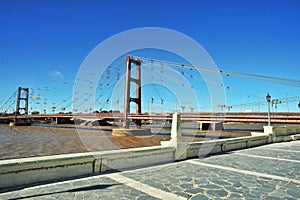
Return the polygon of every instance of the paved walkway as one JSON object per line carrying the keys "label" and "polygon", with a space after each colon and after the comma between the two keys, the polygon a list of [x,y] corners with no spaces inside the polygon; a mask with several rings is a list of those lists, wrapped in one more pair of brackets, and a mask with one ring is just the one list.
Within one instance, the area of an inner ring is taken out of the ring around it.
{"label": "paved walkway", "polygon": [[0,194],[0,198],[7,199],[117,199],[181,199],[271,199],[299,199],[300,195],[300,140],[295,142],[279,143],[248,149],[231,152],[224,154],[198,159],[192,159],[180,162],[130,171],[101,175],[79,179],[38,186]]}

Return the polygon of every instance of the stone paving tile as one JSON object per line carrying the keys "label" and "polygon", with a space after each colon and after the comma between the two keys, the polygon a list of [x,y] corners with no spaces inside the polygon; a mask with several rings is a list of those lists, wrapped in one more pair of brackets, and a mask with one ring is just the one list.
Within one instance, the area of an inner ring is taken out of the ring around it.
{"label": "stone paving tile", "polygon": [[285,142],[280,143],[276,143],[264,146],[263,147],[279,148],[282,149],[287,150],[291,150],[300,151],[300,140],[297,141]]}
{"label": "stone paving tile", "polygon": [[49,199],[53,200],[60,199],[90,199],[92,200],[97,199],[118,200],[122,199],[126,200],[131,199],[135,199],[139,200],[146,199],[154,200],[157,199],[139,191],[129,187],[121,184],[113,180],[106,177],[92,177],[92,178],[80,180],[75,180],[70,182],[54,184],[44,187],[35,187],[12,192],[0,194],[0,199]]}
{"label": "stone paving tile", "polygon": [[208,157],[200,160],[198,160],[198,162],[202,162],[230,167],[238,169],[246,170],[274,175],[300,180],[300,163],[294,162],[290,162],[278,160],[271,160],[262,158],[250,157],[232,153],[234,154],[228,153],[230,154],[223,154],[221,155]]}
{"label": "stone paving tile", "polygon": [[144,183],[162,190],[192,199],[259,199],[275,197],[277,193],[280,193],[281,197],[287,199],[295,199],[298,197],[296,193],[291,192],[299,189],[299,185],[291,183],[287,186],[288,183],[281,181],[236,173],[223,170],[208,168],[191,164],[184,162],[173,165],[163,166],[159,168],[146,170],[145,171],[129,172],[122,173],[122,175]]}
{"label": "stone paving tile", "polygon": [[298,161],[300,161],[300,151],[291,152],[294,150],[290,150],[286,151],[286,149],[281,148],[273,148],[269,147],[264,149],[260,148],[254,149],[250,149],[238,151],[240,153],[246,154],[263,156],[277,158],[288,159]]}

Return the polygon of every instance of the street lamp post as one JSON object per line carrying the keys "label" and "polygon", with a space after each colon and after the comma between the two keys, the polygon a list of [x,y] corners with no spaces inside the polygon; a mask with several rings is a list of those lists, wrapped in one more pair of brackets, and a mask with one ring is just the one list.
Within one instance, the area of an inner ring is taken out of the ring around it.
{"label": "street lamp post", "polygon": [[268,126],[270,126],[271,125],[270,120],[270,107],[271,97],[269,93],[268,93],[266,97],[266,99],[268,103]]}

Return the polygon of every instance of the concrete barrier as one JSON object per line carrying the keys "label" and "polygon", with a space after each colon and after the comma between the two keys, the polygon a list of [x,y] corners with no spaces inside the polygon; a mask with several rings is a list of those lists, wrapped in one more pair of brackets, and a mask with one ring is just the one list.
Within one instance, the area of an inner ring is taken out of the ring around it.
{"label": "concrete barrier", "polygon": [[253,147],[263,145],[268,143],[268,139],[269,135],[263,134],[260,135],[237,138],[223,139],[211,141],[205,141],[189,143],[188,145],[187,152],[187,158],[202,157],[209,155],[235,150]]}
{"label": "concrete barrier", "polygon": [[298,137],[294,135],[298,135],[296,134],[300,133],[300,126],[298,125],[288,125],[284,126],[264,126],[264,133],[269,134],[269,142],[289,142],[287,141],[297,140]]}
{"label": "concrete barrier", "polygon": [[296,134],[300,133],[300,125],[296,125],[295,128],[295,132]]}
{"label": "concrete barrier", "polygon": [[300,139],[300,134],[293,135],[285,134],[294,129],[297,133],[298,127],[293,128],[279,127],[265,127],[265,133],[252,133],[251,136],[210,141],[192,142],[188,143],[181,141],[180,114],[174,114],[173,117],[171,136],[171,141],[167,142],[162,142],[161,146],[146,147],[106,151],[60,155],[39,157],[25,158],[0,161],[0,188],[4,188],[29,184],[45,181],[50,181],[63,179],[85,175],[91,175],[113,170],[126,170],[126,169],[173,162],[179,160],[197,157],[201,157],[213,154],[263,145],[272,142],[277,142],[295,140]]}
{"label": "concrete barrier", "polygon": [[127,149],[123,150],[111,151],[104,152],[101,157],[102,164],[102,168],[101,168],[95,172],[102,172],[112,170],[125,170],[131,168],[147,166],[152,165],[157,165],[157,164],[173,162],[175,160],[174,157],[175,148],[170,147],[153,146],[155,147],[147,147]]}
{"label": "concrete barrier", "polygon": [[103,172],[111,170],[120,170],[128,168],[140,167],[148,165],[152,165],[174,161],[174,148],[168,147],[155,146],[153,147],[148,147],[119,150],[97,152],[85,153],[70,154],[40,157],[24,158],[0,161],[0,188],[3,188],[28,184],[44,181],[56,180],[85,175],[97,174]]}
{"label": "concrete barrier", "polygon": [[300,140],[300,134],[296,134],[296,135],[291,136],[293,141],[298,140]]}
{"label": "concrete barrier", "polygon": [[273,131],[273,133],[277,136],[285,136],[286,134],[286,126],[274,126]]}
{"label": "concrete barrier", "polygon": [[4,160],[0,161],[0,184],[1,188],[20,185],[33,183],[37,182],[64,178],[82,175],[87,174],[91,174],[93,171],[93,164],[94,159],[91,155],[81,154],[69,154],[67,155],[49,156],[41,157],[25,158],[9,160]]}
{"label": "concrete barrier", "polygon": [[286,135],[291,135],[296,134],[296,127],[294,126],[286,126]]}

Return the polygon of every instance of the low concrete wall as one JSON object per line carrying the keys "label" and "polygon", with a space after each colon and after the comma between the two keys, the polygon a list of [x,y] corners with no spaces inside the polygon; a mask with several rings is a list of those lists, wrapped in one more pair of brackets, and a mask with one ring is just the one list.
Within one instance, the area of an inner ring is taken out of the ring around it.
{"label": "low concrete wall", "polygon": [[[274,132],[270,133],[252,133],[252,136],[199,142],[185,143],[181,141],[177,141],[178,138],[172,138],[178,145],[168,146],[159,146],[136,148],[117,150],[96,152],[58,155],[52,156],[25,158],[0,161],[0,188],[4,188],[45,181],[63,179],[84,175],[98,174],[106,171],[115,170],[123,170],[125,169],[172,162],[178,160],[186,159],[196,157],[201,157],[213,154],[229,151],[252,147],[274,142],[288,141],[300,139],[300,134],[291,135],[286,133],[290,131],[296,131],[298,127],[292,128],[276,128],[266,129]],[[177,127],[179,132],[181,129]],[[171,136],[175,137],[175,133]],[[170,145],[174,144],[170,141]]]}
{"label": "low concrete wall", "polygon": [[111,170],[120,170],[130,168],[139,167],[147,165],[152,165],[174,161],[174,148],[166,147],[156,146],[154,147],[134,148],[121,150],[86,153],[69,154],[61,155],[38,157],[4,160],[0,161],[0,188],[3,188],[33,183],[37,182],[62,179],[84,175],[95,174]]}
{"label": "low concrete wall", "polygon": [[270,137],[266,134],[261,133],[260,135],[254,136],[243,137],[237,138],[223,139],[212,141],[205,141],[189,143],[188,145],[187,154],[187,158],[200,157],[207,156],[205,155],[215,154],[223,152],[241,149],[253,147],[265,144],[269,143],[268,142],[268,137]]}
{"label": "low concrete wall", "polygon": [[7,160],[0,161],[0,187],[8,187],[37,182],[63,178],[93,173],[93,164],[94,159],[91,155],[83,154],[67,154],[69,155],[47,156],[43,157],[23,158],[19,159]]}
{"label": "low concrete wall", "polygon": [[285,142],[295,140],[295,138],[297,138],[297,136],[295,137],[294,135],[300,134],[300,126],[298,125],[289,125],[285,126],[274,126],[273,129],[273,142]]}
{"label": "low concrete wall", "polygon": [[174,161],[174,155],[175,149],[171,147],[165,147],[157,146],[155,147],[149,147],[135,148],[123,150],[118,150],[114,152],[110,152],[108,151],[103,154],[101,158],[102,160],[102,169],[98,172],[103,172],[109,170],[122,170],[130,168],[154,165],[161,163],[168,163]]}

